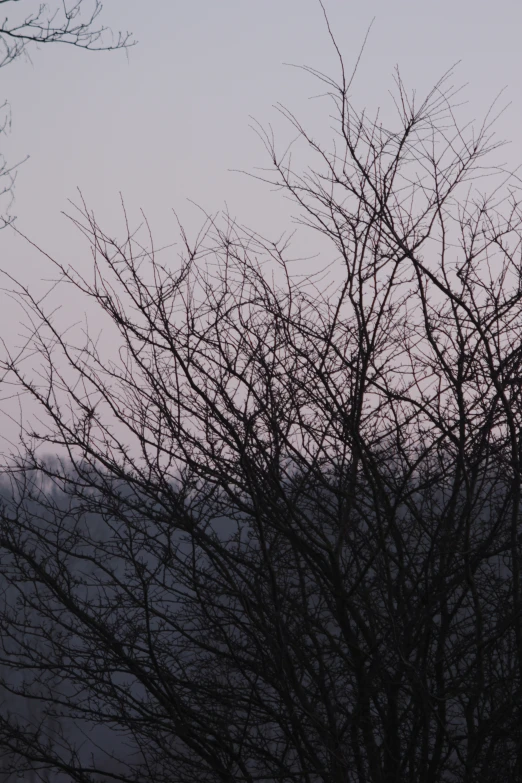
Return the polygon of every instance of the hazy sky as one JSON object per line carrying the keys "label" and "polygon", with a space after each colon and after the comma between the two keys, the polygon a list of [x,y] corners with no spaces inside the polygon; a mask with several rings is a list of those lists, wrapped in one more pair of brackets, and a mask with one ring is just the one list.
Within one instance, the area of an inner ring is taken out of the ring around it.
{"label": "hazy sky", "polygon": [[[280,201],[260,185],[230,171],[266,164],[261,144],[249,127],[251,115],[285,132],[272,107],[279,100],[313,125],[323,104],[309,98],[319,91],[313,79],[283,63],[305,64],[336,75],[337,64],[319,4],[312,0],[106,0],[103,20],[115,28],[133,31],[139,44],[128,52],[94,54],[59,45],[32,51],[32,63],[21,60],[0,71],[0,94],[11,103],[12,132],[0,142],[10,163],[30,155],[18,174],[14,209],[19,227],[50,253],[84,268],[90,263],[86,244],[60,214],[80,189],[106,231],[117,236],[121,229],[119,198],[120,190],[132,217],[144,208],[158,244],[176,240],[173,207],[191,227],[200,219],[186,199],[192,199],[210,211],[220,210],[226,201],[231,212],[250,226],[266,231],[287,219]],[[463,94],[469,101],[465,116],[480,118],[495,95],[506,86],[505,101],[513,103],[498,124],[499,134],[513,142],[504,155],[512,166],[522,160],[521,124],[522,118],[522,4],[513,0],[392,0],[325,0],[330,20],[348,65],[353,64],[370,21],[375,20],[352,93],[355,103],[373,108],[387,102],[394,66],[399,65],[405,84],[423,94],[454,62],[461,60],[454,81],[469,84]],[[7,229],[0,232],[0,265],[33,285],[50,274],[42,259]],[[0,329],[8,341],[16,332],[19,315],[5,295],[0,293]]]}

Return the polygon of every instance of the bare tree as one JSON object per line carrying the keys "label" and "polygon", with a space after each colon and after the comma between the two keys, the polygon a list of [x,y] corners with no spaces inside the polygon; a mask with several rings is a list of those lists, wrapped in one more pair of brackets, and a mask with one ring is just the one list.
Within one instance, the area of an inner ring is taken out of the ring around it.
{"label": "bare tree", "polygon": [[[301,224],[319,233],[323,247],[316,272],[305,275],[292,263],[287,239],[269,241],[227,219],[210,219],[194,244],[181,232],[185,249],[176,267],[164,264],[130,227],[122,242],[105,233],[85,206],[75,220],[93,247],[93,278],[59,267],[63,280],[94,302],[120,335],[119,351],[109,362],[99,341],[88,334],[79,345],[57,326],[53,314],[25,288],[16,288],[27,317],[30,364],[6,350],[6,381],[38,404],[38,425],[22,429],[22,449],[4,470],[11,484],[0,527],[0,554],[5,589],[2,610],[2,662],[13,670],[10,688],[38,700],[44,712],[131,743],[124,751],[112,744],[112,761],[66,733],[53,747],[26,721],[2,718],[0,744],[17,765],[60,772],[76,781],[245,781],[495,783],[522,780],[522,629],[520,572],[522,292],[520,283],[521,207],[510,178],[492,164],[496,145],[489,116],[478,130],[460,126],[455,115],[456,93],[445,78],[418,104],[396,77],[396,126],[389,129],[352,106],[343,67],[339,83],[319,73],[334,108],[333,143],[322,147],[288,110],[283,112],[315,160],[304,172],[293,170],[288,154],[279,156],[270,134],[262,134],[272,166],[264,176],[298,205]],[[486,173],[503,176],[484,194],[478,190]]]}
{"label": "bare tree", "polygon": [[[54,7],[42,3],[26,2],[19,0],[0,0],[2,15],[0,22],[0,68],[6,67],[21,57],[30,58],[31,51],[43,44],[62,43],[89,50],[106,50],[126,48],[134,44],[129,33],[114,35],[108,28],[97,24],[103,7],[101,1],[76,0],[53,3]],[[0,154],[0,199],[4,199],[0,221],[0,228],[14,220],[10,210],[14,199],[14,182],[19,163],[12,165]],[[26,714],[29,706],[31,714],[27,717],[33,721],[39,721],[37,705],[11,698],[5,699],[5,690],[0,695],[0,711],[16,708]],[[10,108],[7,100],[0,108],[0,136],[10,131]],[[43,724],[50,739],[56,732],[56,719],[52,717]],[[28,772],[27,781],[34,781],[36,772],[33,768]],[[5,764],[0,756],[0,769],[4,770]],[[8,778],[0,772],[2,783]]]}
{"label": "bare tree", "polygon": [[[36,3],[32,0],[0,0],[0,9],[2,16],[0,23],[0,68],[7,66],[22,56],[29,57],[32,49],[44,44],[57,43],[66,44],[79,48],[99,51],[126,48],[133,44],[130,32],[113,34],[107,27],[97,23],[104,7],[100,0],[62,0],[54,2],[51,7],[45,3]],[[16,170],[20,164],[11,165],[0,155],[0,175],[1,179],[0,196],[8,196],[9,202],[7,213],[12,202],[14,179]],[[3,112],[3,120],[0,126],[0,135],[10,128],[10,116],[9,105],[6,101],[1,108]],[[5,215],[4,222],[10,219]]]}

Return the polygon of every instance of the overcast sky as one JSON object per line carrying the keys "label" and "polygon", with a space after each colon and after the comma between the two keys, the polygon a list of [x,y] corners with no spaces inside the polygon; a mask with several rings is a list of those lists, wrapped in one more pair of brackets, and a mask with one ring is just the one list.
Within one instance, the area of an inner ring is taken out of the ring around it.
{"label": "overcast sky", "polygon": [[[107,232],[117,235],[121,228],[119,197],[120,191],[132,216],[142,207],[148,217],[158,244],[176,240],[176,228],[171,212],[174,207],[191,228],[199,218],[187,200],[194,200],[211,212],[227,206],[242,221],[265,232],[288,219],[280,201],[261,186],[230,170],[247,169],[266,163],[261,144],[249,127],[251,115],[284,131],[271,106],[280,101],[313,126],[322,104],[309,98],[319,91],[309,76],[284,64],[304,64],[336,75],[337,64],[319,4],[309,0],[105,0],[104,21],[116,29],[132,30],[138,42],[130,52],[90,53],[59,45],[32,51],[32,63],[21,60],[0,71],[0,93],[12,106],[12,132],[0,139],[3,153],[11,163],[31,155],[19,171],[14,208],[19,228],[50,253],[84,267],[90,263],[85,243],[61,215],[79,189]],[[469,102],[466,117],[479,119],[496,94],[506,86],[504,102],[513,102],[498,124],[499,135],[513,141],[504,156],[512,167],[522,161],[522,45],[522,4],[513,0],[376,0],[325,0],[330,20],[348,65],[353,64],[372,17],[376,17],[352,93],[355,104],[374,108],[387,102],[395,65],[399,66],[406,85],[424,94],[451,65],[460,60],[454,82],[470,84],[463,94]],[[7,230],[0,231],[0,265],[33,285],[50,273],[37,253]],[[15,309],[0,292],[0,329],[8,340],[17,330]]]}

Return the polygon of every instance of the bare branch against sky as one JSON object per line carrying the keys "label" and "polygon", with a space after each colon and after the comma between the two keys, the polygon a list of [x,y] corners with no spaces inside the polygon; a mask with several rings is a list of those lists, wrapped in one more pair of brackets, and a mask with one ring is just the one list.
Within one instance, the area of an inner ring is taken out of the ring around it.
{"label": "bare branch against sky", "polygon": [[[98,0],[61,0],[50,4],[24,0],[0,0],[0,69],[10,65],[16,60],[23,57],[29,59],[31,51],[45,44],[67,44],[73,47],[94,51],[125,49],[132,46],[134,42],[130,33],[115,33],[101,23],[103,4]],[[13,189],[16,170],[20,164],[10,165],[0,153],[0,200],[7,198],[7,211],[2,218],[4,222],[10,222],[9,210],[14,196]],[[0,128],[0,138],[10,129],[9,103],[6,101],[0,109],[4,112],[3,123]]]}
{"label": "bare branch against sky", "polygon": [[[224,189],[213,180],[217,139],[226,146],[241,101],[261,101],[253,126],[263,158],[236,162],[240,206],[251,218],[199,208],[197,230],[175,215],[176,247],[158,238],[145,213],[134,208],[135,191],[119,199],[120,225],[91,192],[78,196],[58,237],[35,237],[36,219],[21,219],[2,233],[10,250],[37,259],[46,290],[12,262],[3,275],[6,301],[19,306],[17,333],[1,335],[0,384],[6,425],[13,427],[0,475],[0,783],[19,778],[69,783],[522,783],[522,284],[522,202],[516,165],[508,165],[503,97],[489,100],[474,120],[451,67],[440,68],[425,90],[411,89],[401,67],[388,76],[370,57],[374,26],[361,56],[361,45],[375,12],[362,20],[348,4],[315,2],[272,6],[234,2],[179,9],[176,28],[145,18],[138,29],[150,46],[104,70],[74,71],[83,127],[78,154],[61,150],[67,165],[85,158],[104,191],[115,173],[106,158],[122,154],[129,186],[143,190],[142,158],[160,195],[168,161],[179,160],[180,182]],[[288,62],[302,62],[312,102],[295,93],[263,122],[264,100],[255,42],[266,52],[279,37]],[[411,25],[406,36],[391,15],[382,41],[399,61],[405,39],[432,41],[415,55],[424,64],[442,42],[435,26]],[[475,6],[453,44],[463,48],[482,34]],[[105,75],[107,102],[86,87],[94,73]],[[158,54],[167,40],[162,56],[188,55],[181,71],[172,73]],[[128,79],[132,82],[113,116],[108,108]],[[229,61],[233,92],[218,93]],[[142,93],[132,58],[146,70]],[[364,21],[353,38],[343,21]],[[104,140],[93,150],[96,127]]]}

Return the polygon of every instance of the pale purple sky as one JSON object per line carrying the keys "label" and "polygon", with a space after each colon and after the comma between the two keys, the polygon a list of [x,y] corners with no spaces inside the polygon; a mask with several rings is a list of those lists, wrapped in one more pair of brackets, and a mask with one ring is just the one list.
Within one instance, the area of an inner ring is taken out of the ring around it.
{"label": "pale purple sky", "polygon": [[[287,218],[280,201],[261,186],[231,171],[266,164],[261,144],[249,128],[250,114],[285,131],[271,106],[280,100],[313,127],[322,104],[307,99],[319,91],[311,78],[283,63],[305,64],[336,75],[336,56],[328,37],[320,6],[315,0],[105,0],[104,21],[116,29],[132,30],[139,43],[131,51],[95,54],[57,45],[32,51],[32,64],[21,60],[0,71],[0,96],[10,101],[13,121],[11,135],[1,138],[2,151],[11,163],[29,154],[17,177],[15,211],[18,227],[49,252],[84,269],[90,263],[86,244],[60,213],[68,209],[67,198],[76,199],[78,186],[108,234],[121,231],[120,190],[132,217],[142,208],[147,214],[158,244],[176,240],[176,227],[171,212],[174,207],[191,228],[200,220],[187,198],[213,212],[227,205],[234,216],[265,233],[283,226]],[[398,64],[406,85],[424,94],[454,62],[461,60],[454,82],[470,84],[463,94],[470,102],[463,116],[480,119],[493,97],[506,86],[505,101],[513,103],[497,126],[500,135],[513,141],[503,157],[513,166],[522,161],[522,45],[522,4],[513,0],[324,0],[330,20],[348,65],[352,65],[372,17],[376,17],[352,93],[355,104],[372,108],[388,103],[394,66]],[[0,232],[0,267],[35,285],[50,273],[40,257],[7,229]],[[5,294],[0,291],[0,327],[5,340],[15,339],[19,314]]]}
{"label": "pale purple sky", "polygon": [[[187,197],[198,201],[211,210],[220,209],[226,199],[232,211],[240,211],[249,222],[256,221],[258,189],[227,169],[246,168],[265,162],[260,144],[248,127],[250,114],[263,121],[276,120],[271,104],[281,100],[305,119],[322,107],[306,99],[318,90],[311,79],[282,63],[308,64],[331,73],[337,66],[317,0],[166,0],[146,3],[135,0],[107,0],[103,18],[116,28],[132,29],[139,43],[127,56],[123,52],[94,54],[55,45],[33,52],[33,65],[20,61],[0,72],[0,93],[12,103],[13,126],[11,136],[1,142],[10,161],[31,155],[18,174],[15,210],[21,227],[54,250],[71,250],[60,213],[79,186],[103,222],[108,225],[117,211],[120,190],[131,209],[143,207],[158,232],[169,234],[174,230],[170,215],[172,206],[184,213]],[[372,17],[376,18],[353,92],[356,101],[373,107],[386,100],[394,66],[398,63],[407,85],[424,93],[454,61],[463,60],[455,76],[457,82],[469,82],[470,116],[480,116],[489,101],[504,86],[513,105],[498,126],[514,143],[508,155],[522,160],[520,133],[522,114],[522,4],[513,0],[438,0],[430,3],[417,0],[326,0],[333,28],[349,64],[353,61]],[[2,264],[8,263],[12,244],[4,231],[1,240]]]}

